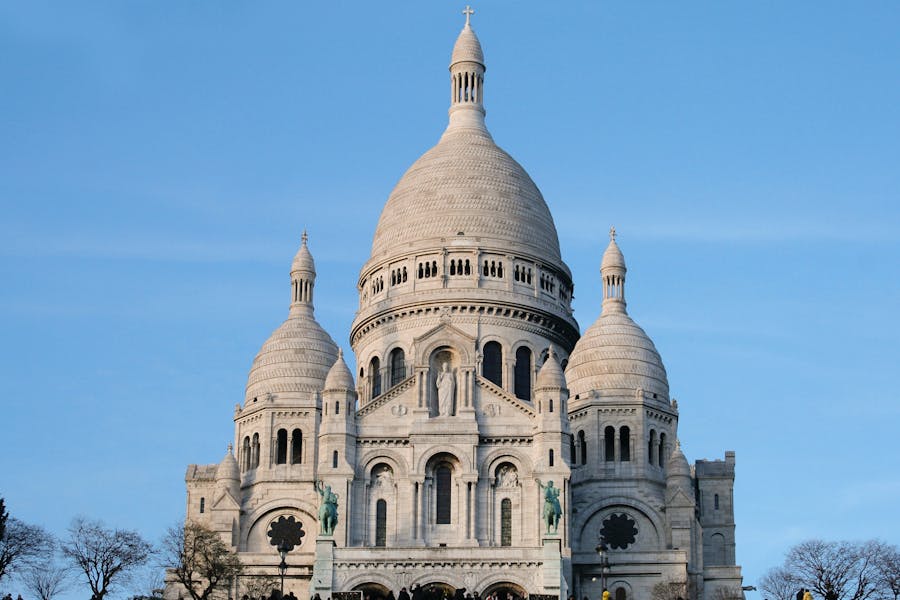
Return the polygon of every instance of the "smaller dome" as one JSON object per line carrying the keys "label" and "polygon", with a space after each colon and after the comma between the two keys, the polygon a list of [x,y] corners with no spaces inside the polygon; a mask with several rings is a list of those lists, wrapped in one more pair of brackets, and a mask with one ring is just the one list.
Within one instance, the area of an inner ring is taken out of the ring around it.
{"label": "smaller dome", "polygon": [[566,388],[565,377],[551,346],[547,357],[537,376],[535,389],[548,388]]}
{"label": "smaller dome", "polygon": [[611,312],[600,317],[581,337],[570,355],[566,373],[569,391],[572,397],[589,395],[592,390],[612,392],[617,395],[633,395],[637,388],[655,395],[660,399],[668,399],[669,392],[666,372],[661,358],[652,341],[643,330],[625,312]]}
{"label": "smaller dome", "polygon": [[484,66],[484,54],[479,40],[467,20],[466,24],[459,35],[452,51],[450,67],[459,62],[474,62]]}
{"label": "smaller dome", "polygon": [[689,497],[693,497],[693,482],[691,470],[687,460],[681,449],[679,440],[676,437],[675,446],[666,463],[666,482],[668,490],[682,489]]}
{"label": "smaller dome", "polygon": [[302,235],[302,243],[300,248],[294,258],[292,263],[291,272],[304,271],[315,274],[315,266],[313,258],[307,246],[308,236],[305,229]]}
{"label": "smaller dome", "polygon": [[343,357],[342,349],[339,348],[337,358],[327,375],[325,380],[324,387],[324,391],[337,390],[354,390],[355,386],[353,378]]}
{"label": "smaller dome", "polygon": [[680,442],[676,437],[675,446],[666,463],[667,479],[678,477],[691,477],[691,470],[688,462],[680,446]]}
{"label": "smaller dome", "polygon": [[621,269],[625,272],[626,268],[624,256],[615,240],[616,234],[615,227],[610,228],[610,242],[602,257],[601,266],[601,272],[607,269],[612,268]]}
{"label": "smaller dome", "polygon": [[227,452],[225,456],[219,464],[216,470],[216,481],[240,481],[240,473],[238,464],[233,454],[233,447],[229,443]]}

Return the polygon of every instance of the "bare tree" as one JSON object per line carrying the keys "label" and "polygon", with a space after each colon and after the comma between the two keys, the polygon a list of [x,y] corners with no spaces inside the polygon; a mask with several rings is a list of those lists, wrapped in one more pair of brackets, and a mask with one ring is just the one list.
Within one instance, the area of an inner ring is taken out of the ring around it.
{"label": "bare tree", "polygon": [[[41,527],[29,525],[15,518],[6,518],[0,540],[0,580],[18,568],[26,565],[54,547],[55,542],[53,536]],[[8,516],[4,508],[3,512]]]}
{"label": "bare tree", "polygon": [[789,550],[782,568],[789,575],[789,579],[797,588],[802,587],[811,590],[815,596],[824,600],[868,600],[877,594],[876,571],[871,543],[859,544],[843,541],[808,540],[793,547]]}
{"label": "bare tree", "polygon": [[793,575],[791,571],[782,566],[771,569],[763,576],[759,583],[760,588],[771,598],[775,600],[794,600],[796,592],[801,586],[799,580]]}
{"label": "bare tree", "polygon": [[26,589],[30,591],[41,600],[49,600],[70,588],[73,582],[73,574],[70,568],[55,562],[51,562],[40,565],[31,564],[17,576]]}
{"label": "bare tree", "polygon": [[874,560],[875,563],[877,583],[880,597],[886,600],[897,600],[900,595],[900,550],[895,546],[879,542],[875,542],[873,548],[876,552]]}
{"label": "bare tree", "polygon": [[135,569],[146,563],[153,554],[155,548],[136,532],[122,529],[109,529],[101,522],[77,518],[69,528],[69,538],[62,544],[62,552],[85,576],[93,594],[93,600],[102,600],[110,589],[127,582]]}
{"label": "bare tree", "polygon": [[218,534],[204,525],[190,521],[183,526],[174,526],[169,529],[162,543],[163,557],[165,562],[178,582],[182,584],[194,600],[206,600],[218,589],[227,585],[241,573],[243,567],[237,555],[231,551]]}

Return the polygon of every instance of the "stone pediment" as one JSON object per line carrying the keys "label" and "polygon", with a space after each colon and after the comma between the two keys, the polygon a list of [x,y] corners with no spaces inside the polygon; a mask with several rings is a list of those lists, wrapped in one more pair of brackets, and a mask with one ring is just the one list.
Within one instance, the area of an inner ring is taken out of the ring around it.
{"label": "stone pediment", "polygon": [[212,502],[211,510],[217,511],[228,510],[240,510],[240,503],[226,490],[221,490],[219,494],[217,494],[213,503]]}
{"label": "stone pediment", "polygon": [[667,506],[675,508],[693,508],[695,505],[694,499],[687,494],[681,487],[675,489],[675,491],[668,495]]}
{"label": "stone pediment", "polygon": [[379,421],[386,419],[398,419],[402,420],[410,417],[413,410],[417,403],[415,383],[418,377],[413,374],[380,396],[361,407],[357,411],[357,419],[360,424],[364,424],[369,419],[373,417]]}
{"label": "stone pediment", "polygon": [[531,405],[520,400],[484,378],[478,376],[475,380],[474,408],[482,435],[491,436],[501,435],[512,427],[518,435],[531,435],[536,425],[535,421],[536,411]]}
{"label": "stone pediment", "polygon": [[472,352],[476,346],[477,339],[453,325],[449,321],[445,321],[414,339],[414,344],[416,361],[421,364],[427,364],[430,353],[435,347],[442,345],[450,346],[460,352],[463,364],[474,364]]}

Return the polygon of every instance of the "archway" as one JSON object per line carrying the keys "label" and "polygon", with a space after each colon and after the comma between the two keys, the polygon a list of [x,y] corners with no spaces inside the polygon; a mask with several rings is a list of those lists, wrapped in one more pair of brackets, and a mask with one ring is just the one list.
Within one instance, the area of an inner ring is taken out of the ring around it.
{"label": "archway", "polygon": [[489,595],[494,595],[499,600],[513,600],[527,598],[528,595],[525,589],[515,583],[507,582],[498,582],[490,585],[481,592],[481,597],[483,598]]}
{"label": "archway", "polygon": [[421,585],[422,595],[422,600],[450,600],[455,597],[456,589],[452,586],[443,582],[432,582]]}
{"label": "archway", "polygon": [[360,584],[354,587],[352,591],[361,591],[363,596],[363,600],[385,600],[390,590],[384,585],[372,582],[368,582],[366,583]]}

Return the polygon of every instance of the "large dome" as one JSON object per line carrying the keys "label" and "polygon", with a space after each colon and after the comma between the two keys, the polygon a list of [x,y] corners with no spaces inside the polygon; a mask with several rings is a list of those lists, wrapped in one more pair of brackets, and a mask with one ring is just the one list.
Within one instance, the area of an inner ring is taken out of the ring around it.
{"label": "large dome", "polygon": [[372,256],[381,258],[419,246],[440,246],[441,238],[450,239],[458,235],[481,239],[481,246],[491,245],[511,251],[519,251],[561,263],[557,232],[550,212],[539,190],[524,169],[508,154],[497,146],[486,130],[475,128],[450,128],[437,144],[411,166],[393,190],[380,217],[372,247]]}

